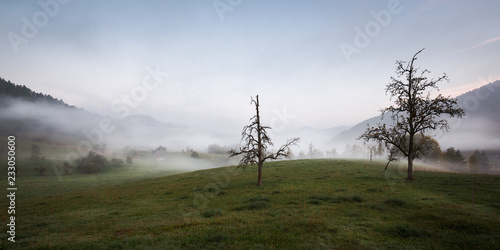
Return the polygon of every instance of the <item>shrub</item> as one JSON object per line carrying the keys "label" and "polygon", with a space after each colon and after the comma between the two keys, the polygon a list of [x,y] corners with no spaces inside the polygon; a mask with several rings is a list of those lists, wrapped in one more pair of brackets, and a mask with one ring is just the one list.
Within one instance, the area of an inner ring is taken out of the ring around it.
{"label": "shrub", "polygon": [[74,167],[71,166],[68,162],[64,162],[62,169],[62,170],[66,176],[67,175],[70,173],[70,169],[71,171]]}
{"label": "shrub", "polygon": [[108,163],[107,159],[103,156],[99,154],[92,151],[90,151],[88,155],[85,157],[80,158],[76,160],[77,165],[77,169],[81,172],[89,174],[94,173],[100,172],[100,170],[108,165]]}
{"label": "shrub", "polygon": [[44,175],[42,174],[48,170],[44,167],[40,165],[39,166],[34,168],[33,170],[37,172],[41,175]]}
{"label": "shrub", "polygon": [[127,164],[132,164],[133,162],[132,157],[131,156],[127,156],[126,161]]}
{"label": "shrub", "polygon": [[116,158],[112,158],[110,162],[112,166],[117,167],[122,166],[120,165],[124,164],[124,161],[122,159]]}
{"label": "shrub", "polygon": [[199,158],[199,153],[198,153],[195,151],[194,150],[191,154],[191,157],[194,158]]}

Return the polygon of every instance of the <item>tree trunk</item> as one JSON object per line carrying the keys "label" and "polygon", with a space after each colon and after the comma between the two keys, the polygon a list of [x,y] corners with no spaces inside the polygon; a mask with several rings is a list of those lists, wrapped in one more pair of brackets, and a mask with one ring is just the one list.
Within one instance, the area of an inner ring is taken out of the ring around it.
{"label": "tree trunk", "polygon": [[[415,157],[414,154],[415,154],[414,145],[414,134],[410,132],[409,137],[408,158],[408,173],[407,180],[413,180],[413,161]],[[412,132],[413,130],[413,125],[410,124],[410,128]]]}
{"label": "tree trunk", "polygon": [[262,179],[262,173],[263,163],[260,163],[259,161],[258,168],[258,179],[257,186],[263,186]]}
{"label": "tree trunk", "polygon": [[256,97],[256,113],[257,129],[257,133],[258,139],[257,137],[258,143],[258,179],[257,186],[263,186],[262,181],[262,171],[264,160],[264,155],[262,141],[262,129],[260,121],[259,104],[258,94]]}
{"label": "tree trunk", "polygon": [[413,180],[413,158],[414,157],[410,156],[408,158],[408,173],[407,180]]}

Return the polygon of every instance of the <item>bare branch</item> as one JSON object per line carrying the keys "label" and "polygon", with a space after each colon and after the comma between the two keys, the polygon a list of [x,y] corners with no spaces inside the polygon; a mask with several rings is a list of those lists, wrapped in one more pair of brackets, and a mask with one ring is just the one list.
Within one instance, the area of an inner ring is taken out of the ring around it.
{"label": "bare branch", "polygon": [[458,107],[456,99],[439,95],[433,99],[430,98],[430,92],[424,93],[427,89],[435,89],[439,91],[437,84],[443,81],[449,82],[449,78],[444,72],[442,76],[435,79],[430,79],[425,76],[431,72],[427,69],[421,70],[414,65],[418,55],[425,49],[420,49],[412,58],[409,62],[401,61],[396,61],[396,77],[391,77],[390,83],[386,85],[386,94],[390,92],[390,98],[394,100],[394,104],[381,110],[382,116],[389,113],[393,121],[392,126],[387,126],[383,124],[376,127],[368,127],[366,130],[358,139],[364,139],[365,141],[374,140],[388,144],[399,150],[404,156],[408,158],[408,179],[412,179],[412,163],[413,159],[420,157],[430,144],[426,138],[425,132],[439,129],[446,132],[449,128],[447,120],[441,117],[445,115],[452,117],[456,116],[460,118],[465,115],[464,110]]}
{"label": "bare branch", "polygon": [[300,138],[289,139],[285,144],[280,147],[276,153],[267,152],[267,148],[273,144],[267,130],[272,128],[268,126],[262,126],[261,123],[259,109],[259,99],[257,94],[255,100],[252,96],[250,104],[255,105],[256,114],[250,119],[251,123],[243,128],[241,135],[241,140],[244,142],[242,147],[237,150],[229,150],[230,157],[243,156],[237,167],[245,168],[250,165],[254,164],[258,164],[259,175],[258,180],[258,186],[262,185],[261,177],[262,169],[264,162],[269,159],[277,159],[281,157],[289,157],[291,153],[290,146],[296,145]]}

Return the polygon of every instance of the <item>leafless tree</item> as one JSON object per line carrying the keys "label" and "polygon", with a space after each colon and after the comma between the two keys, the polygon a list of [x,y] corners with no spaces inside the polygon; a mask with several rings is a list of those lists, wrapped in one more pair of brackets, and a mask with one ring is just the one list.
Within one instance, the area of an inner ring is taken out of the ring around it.
{"label": "leafless tree", "polygon": [[380,124],[376,127],[369,127],[359,138],[367,141],[372,140],[381,141],[394,146],[408,159],[408,180],[413,180],[413,160],[418,156],[421,146],[415,141],[416,135],[420,134],[423,138],[426,131],[439,129],[446,131],[450,128],[446,119],[441,118],[442,115],[456,116],[460,118],[466,113],[461,108],[457,107],[457,102],[455,98],[445,97],[440,94],[436,98],[431,98],[430,92],[423,93],[429,89],[438,89],[437,84],[442,81],[450,81],[445,73],[437,79],[428,79],[425,75],[431,72],[426,69],[421,70],[414,65],[418,55],[424,50],[422,49],[413,56],[410,62],[400,61],[396,62],[397,68],[396,72],[397,78],[391,77],[391,81],[386,87],[386,92],[391,93],[391,98],[396,97],[394,104],[389,107],[381,110],[382,116],[385,114],[390,114],[393,121],[392,127],[385,124]]}
{"label": "leafless tree", "polygon": [[245,168],[250,165],[254,164],[258,164],[258,179],[257,186],[263,186],[262,181],[262,171],[263,165],[266,160],[278,159],[282,157],[288,158],[291,153],[290,146],[295,145],[299,140],[299,138],[288,139],[286,143],[279,148],[277,152],[272,152],[268,151],[268,146],[272,146],[273,144],[266,130],[271,128],[267,126],[262,126],[261,124],[259,106],[259,98],[257,94],[255,99],[251,98],[251,104],[255,104],[256,114],[249,120],[252,122],[244,127],[241,135],[244,142],[244,145],[237,150],[229,150],[230,157],[234,157],[240,155],[244,156],[239,163],[239,167]]}

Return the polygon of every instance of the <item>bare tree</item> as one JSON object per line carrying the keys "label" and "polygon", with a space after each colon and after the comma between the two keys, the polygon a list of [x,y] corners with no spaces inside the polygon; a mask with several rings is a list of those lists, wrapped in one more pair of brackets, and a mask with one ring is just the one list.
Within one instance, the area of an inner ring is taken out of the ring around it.
{"label": "bare tree", "polygon": [[440,94],[436,98],[431,98],[430,92],[425,93],[429,88],[438,90],[437,83],[449,80],[446,74],[436,79],[428,79],[425,75],[431,72],[426,69],[421,70],[413,65],[417,59],[417,55],[423,51],[423,48],[413,56],[410,62],[400,61],[396,62],[397,68],[396,73],[398,78],[403,78],[402,80],[392,77],[390,82],[386,87],[386,92],[391,93],[391,98],[396,97],[394,104],[389,107],[381,110],[382,116],[387,113],[391,115],[393,122],[393,126],[386,126],[386,124],[380,124],[376,127],[369,127],[359,138],[367,141],[372,140],[381,141],[394,146],[408,159],[408,180],[413,180],[413,161],[418,155],[422,147],[415,141],[415,137],[418,133],[424,138],[425,131],[440,129],[447,132],[449,128],[447,120],[440,117],[447,114],[451,117],[461,117],[466,114],[462,109],[457,107],[456,99],[445,97]]}
{"label": "bare tree", "polygon": [[250,120],[251,124],[245,126],[241,135],[245,145],[236,150],[233,149],[229,151],[231,157],[242,155],[243,157],[240,161],[238,167],[246,168],[248,165],[257,164],[258,166],[258,179],[257,186],[263,186],[262,181],[262,170],[264,162],[271,159],[278,159],[282,157],[288,158],[291,153],[290,146],[295,145],[299,140],[299,138],[288,139],[286,143],[279,148],[277,152],[273,153],[268,151],[268,146],[272,146],[273,144],[266,130],[271,128],[267,126],[263,126],[261,125],[258,94],[255,99],[251,98],[251,104],[254,104],[256,109],[256,114]]}

